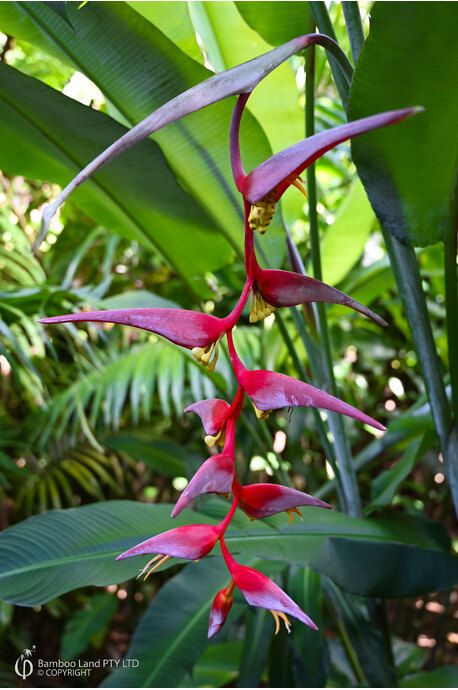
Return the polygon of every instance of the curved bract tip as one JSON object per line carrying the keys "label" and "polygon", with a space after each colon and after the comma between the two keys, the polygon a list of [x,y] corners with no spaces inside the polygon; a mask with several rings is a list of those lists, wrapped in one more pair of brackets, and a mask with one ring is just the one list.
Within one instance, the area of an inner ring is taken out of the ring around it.
{"label": "curved bract tip", "polygon": [[412,107],[398,110],[385,112],[350,122],[314,135],[274,155],[255,168],[242,182],[241,190],[245,197],[250,203],[254,204],[273,190],[276,190],[277,201],[288,187],[308,166],[329,150],[346,140],[378,128],[395,124],[420,112],[419,107]]}

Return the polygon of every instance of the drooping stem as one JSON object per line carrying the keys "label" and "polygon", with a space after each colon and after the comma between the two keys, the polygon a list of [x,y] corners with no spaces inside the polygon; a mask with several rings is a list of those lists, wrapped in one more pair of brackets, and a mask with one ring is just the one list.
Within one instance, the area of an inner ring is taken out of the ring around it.
{"label": "drooping stem", "polygon": [[345,20],[353,61],[356,66],[356,64],[360,51],[365,40],[365,36],[358,2],[353,0],[348,0],[342,3],[342,8]]}
{"label": "drooping stem", "polygon": [[230,158],[233,177],[238,189],[240,184],[244,180],[245,174],[241,158],[240,147],[240,141],[239,137],[241,117],[247,101],[250,95],[250,93],[239,95],[236,103],[231,120],[229,136],[230,150]]}
{"label": "drooping stem", "polygon": [[[351,81],[353,69],[350,62],[343,53],[345,60],[341,59],[337,62],[336,55],[327,50],[328,58],[332,72],[341,100],[345,109],[347,105],[349,94],[349,85]],[[311,0],[309,4],[312,10],[315,20],[320,32],[330,37],[333,41],[337,43],[337,39],[325,2],[315,0]]]}
{"label": "drooping stem", "polygon": [[224,323],[224,328],[227,329],[233,328],[240,316],[244,308],[250,293],[253,283],[253,279],[248,275],[244,287],[237,303],[231,313],[222,320]]}
{"label": "drooping stem", "polygon": [[226,530],[234,514],[238,504],[238,498],[234,497],[231,507],[228,513],[224,519],[219,525],[219,529],[221,530],[221,537],[220,537],[222,540],[222,536]]}
{"label": "drooping stem", "polygon": [[[422,371],[434,421],[455,506],[458,514],[458,469],[457,465],[458,451],[458,438],[456,429],[452,430],[452,422],[444,385],[440,361],[437,353],[428,313],[419,270],[415,253],[412,247],[402,243],[381,227],[395,278],[406,313],[410,329]],[[450,352],[451,357],[456,356],[456,352]],[[452,328],[456,328],[456,323]]]}
{"label": "drooping stem", "polygon": [[[330,429],[333,435],[340,480],[345,504],[341,507],[351,515],[361,515],[361,506],[355,470],[352,463],[349,444],[346,435],[342,417],[329,411],[328,416]],[[310,242],[314,277],[321,280],[322,276],[318,222],[317,209],[317,193],[314,163],[307,168],[307,186],[309,198],[309,208]],[[326,376],[331,391],[334,396],[339,397],[334,374],[330,338],[325,305],[319,302],[316,306],[318,317],[319,332],[323,351],[323,363]],[[314,132],[314,115],[315,61],[313,46],[306,54],[305,121],[306,137],[312,136]]]}

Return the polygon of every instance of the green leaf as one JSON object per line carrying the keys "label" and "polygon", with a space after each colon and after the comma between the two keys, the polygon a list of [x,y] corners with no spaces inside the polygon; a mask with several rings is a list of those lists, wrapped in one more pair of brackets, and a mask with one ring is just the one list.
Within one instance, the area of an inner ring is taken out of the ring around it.
{"label": "green leaf", "polygon": [[161,31],[183,51],[195,60],[203,64],[204,61],[203,56],[196,39],[196,35],[191,21],[189,15],[187,3],[181,1],[153,2],[145,2],[141,0],[139,1],[129,1],[128,4]]}
{"label": "green leaf", "polygon": [[445,665],[431,671],[423,671],[404,678],[399,681],[400,687],[413,688],[456,688],[458,685],[458,668],[455,666]]}
{"label": "green leaf", "polygon": [[[237,529],[233,522],[226,536],[230,551],[307,566],[328,576],[347,591],[366,596],[410,596],[453,586],[458,580],[458,558],[438,549],[449,548],[449,540],[442,525],[396,513],[386,518],[354,518],[332,511],[304,510],[304,522],[284,528],[284,517],[256,523],[249,529]],[[142,564],[136,557],[115,562],[117,554],[154,535],[180,525],[192,523],[215,524],[213,520],[199,513],[185,511],[172,521],[170,515],[171,506],[163,504],[149,505],[127,501],[109,501],[73,509],[50,511],[9,528],[0,535],[0,599],[23,605],[38,605],[67,591],[90,584],[102,586],[123,581],[136,575]]]}
{"label": "green leaf", "polygon": [[[186,55],[160,31],[126,3],[88,3],[80,12],[75,11],[78,3],[68,3],[69,16],[76,30],[76,36],[47,8],[39,3],[25,2],[20,4],[8,3],[0,6],[0,19],[3,29],[18,37],[26,37],[42,47],[48,46],[50,37],[66,54],[66,58],[93,81],[117,110],[125,123],[135,124],[179,94],[209,77],[212,73]],[[221,132],[228,132],[233,104],[225,100],[153,134],[182,184],[199,202],[226,240],[215,233],[206,240],[196,241],[196,233],[190,233],[188,221],[183,221],[183,232],[187,232],[188,239],[176,243],[196,275],[212,269],[206,257],[207,251],[213,258],[213,263],[221,266],[229,260],[227,241],[240,252],[243,245],[243,219],[241,199],[235,189],[230,168],[228,140],[221,136]],[[250,114],[246,113],[241,141],[245,159],[250,169],[272,153],[261,128]],[[277,233],[265,238],[263,246],[272,265],[279,264],[278,238],[280,231],[278,223]],[[197,213],[189,213],[187,219],[198,227]],[[196,269],[199,252],[207,268]],[[166,234],[167,242],[175,237],[176,226]],[[178,210],[180,202],[177,196],[175,203]],[[152,164],[146,174],[151,175]]]}
{"label": "green leaf", "polygon": [[186,450],[181,446],[169,441],[152,439],[150,434],[139,432],[130,432],[104,438],[102,441],[107,447],[118,452],[120,451],[127,454],[137,461],[142,462],[155,471],[170,477],[183,476],[187,475],[185,462]]}
{"label": "green leaf", "polygon": [[343,204],[339,210],[334,222],[327,231],[321,244],[321,258],[323,269],[323,281],[334,286],[344,279],[362,255],[366,242],[369,237],[375,220],[373,211],[360,181],[356,180],[352,185]]}
{"label": "green leaf", "polygon": [[101,687],[176,687],[183,678],[190,673],[195,663],[205,649],[207,642],[208,619],[211,605],[216,593],[228,583],[228,572],[223,560],[219,560],[196,564],[190,564],[178,575],[167,582],[156,595],[140,622],[126,656],[132,658],[138,659],[140,663],[137,668],[119,668],[104,681]]}
{"label": "green leaf", "polygon": [[443,239],[456,167],[456,153],[458,146],[458,102],[449,89],[455,80],[458,57],[458,43],[456,39],[456,13],[451,3],[382,3],[375,3],[371,13],[371,31],[360,53],[351,87],[348,111],[350,121],[382,111],[417,105],[425,107],[425,112],[403,123],[364,135],[352,142],[353,158],[372,205],[381,224],[399,240],[418,246],[425,246]]}
{"label": "green leaf", "polygon": [[[124,237],[136,240],[151,250],[157,249],[189,284],[196,285],[196,277],[225,263],[231,254],[230,248],[222,236],[214,231],[211,221],[176,181],[156,144],[146,139],[75,192],[73,199],[100,223]],[[0,133],[3,143],[0,153],[0,166],[11,174],[22,174],[33,179],[48,179],[64,185],[83,164],[124,132],[123,128],[105,115],[65,97],[34,79],[29,78],[1,63],[0,68]]]}
{"label": "green leaf", "polygon": [[[124,581],[137,575],[139,566],[137,559],[115,560],[116,556],[131,546],[172,527],[190,523],[189,514],[170,520],[171,505],[150,505],[127,501],[112,501],[103,503],[97,503],[79,508],[48,512],[31,518],[4,531],[0,536],[0,599],[26,605],[38,605],[68,591],[87,585],[103,586]],[[214,524],[211,520],[199,514],[198,519],[201,524]]]}
{"label": "green leaf", "polygon": [[250,27],[256,31],[263,39],[272,45],[277,46],[307,32],[309,25],[309,3],[300,1],[286,4],[281,1],[262,1],[256,2],[247,1],[235,3],[239,12]]}
{"label": "green leaf", "polygon": [[190,688],[191,687],[199,688],[206,687],[221,687],[226,686],[234,681],[238,674],[241,660],[243,642],[239,641],[235,642],[229,641],[223,643],[211,644],[206,649],[193,668],[191,676],[186,678],[180,683],[178,687]]}
{"label": "green leaf", "polygon": [[44,4],[57,14],[73,29],[72,25],[68,18],[67,9],[67,2],[63,1],[54,0],[52,1],[46,1],[42,4]]}
{"label": "green leaf", "polygon": [[93,638],[106,629],[118,606],[118,601],[116,597],[107,593],[94,595],[86,606],[74,613],[68,621],[62,638],[61,651],[62,660],[70,660],[76,657],[87,648]]}
{"label": "green leaf", "polygon": [[[370,504],[366,509],[368,512],[379,506],[387,505],[391,503],[401,482],[408,476],[416,464],[425,453],[424,441],[424,437],[411,443],[393,467],[383,472],[375,478],[371,485],[372,500]],[[435,442],[435,437],[431,444]]]}

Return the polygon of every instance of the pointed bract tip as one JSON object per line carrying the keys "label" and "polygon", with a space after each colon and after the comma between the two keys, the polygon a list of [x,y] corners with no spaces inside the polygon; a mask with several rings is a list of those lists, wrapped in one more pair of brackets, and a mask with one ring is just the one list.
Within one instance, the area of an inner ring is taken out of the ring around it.
{"label": "pointed bract tip", "polygon": [[221,629],[223,627],[222,624],[213,624],[210,628],[209,626],[208,635],[208,639],[210,639],[216,635]]}

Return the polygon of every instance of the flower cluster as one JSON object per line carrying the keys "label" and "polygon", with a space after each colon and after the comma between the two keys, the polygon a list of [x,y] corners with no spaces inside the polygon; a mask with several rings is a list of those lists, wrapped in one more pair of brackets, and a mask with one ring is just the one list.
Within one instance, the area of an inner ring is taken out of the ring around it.
{"label": "flower cluster", "polygon": [[265,575],[237,563],[227,549],[224,534],[238,506],[252,520],[265,518],[285,511],[292,522],[294,512],[300,516],[299,507],[332,508],[327,504],[300,491],[275,484],[240,485],[235,470],[235,429],[246,396],[252,401],[258,420],[266,420],[272,410],[293,407],[317,407],[343,414],[384,431],[384,426],[348,404],[306,383],[272,371],[247,370],[236,353],[232,333],[251,295],[249,322],[256,323],[281,307],[320,301],[345,305],[367,316],[380,325],[386,325],[383,319],[345,294],[319,281],[294,272],[262,269],[257,260],[254,243],[254,232],[264,234],[276,211],[276,205],[287,188],[293,184],[305,193],[300,180],[302,171],[321,155],[340,142],[375,128],[395,123],[414,113],[414,108],[379,114],[320,133],[273,156],[246,175],[242,166],[239,142],[240,122],[249,94],[242,94],[236,103],[230,129],[230,156],[235,185],[243,197],[245,216],[245,256],[246,282],[235,308],[224,319],[189,310],[148,308],[114,310],[73,314],[42,319],[45,324],[68,322],[106,322],[123,324],[151,331],[178,345],[190,349],[198,362],[212,372],[217,364],[219,342],[226,336],[233,371],[239,386],[232,404],[220,399],[209,399],[192,404],[184,411],[196,413],[201,419],[206,436],[205,441],[210,448],[219,445],[222,450],[205,461],[182,493],[172,513],[173,518],[198,496],[211,493],[233,497],[227,516],[216,526],[194,524],[176,528],[148,539],[118,556],[118,560],[134,556],[155,554],[140,573],[146,578],[165,562],[174,557],[197,561],[207,555],[219,541],[231,579],[227,587],[217,593],[211,609],[208,636],[214,636],[225,623],[232,605],[234,589],[238,588],[250,605],[271,610],[278,632],[281,618],[289,632],[289,615],[316,629],[315,625],[294,601]]}

